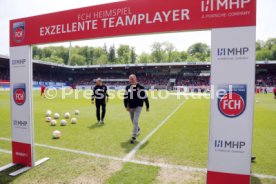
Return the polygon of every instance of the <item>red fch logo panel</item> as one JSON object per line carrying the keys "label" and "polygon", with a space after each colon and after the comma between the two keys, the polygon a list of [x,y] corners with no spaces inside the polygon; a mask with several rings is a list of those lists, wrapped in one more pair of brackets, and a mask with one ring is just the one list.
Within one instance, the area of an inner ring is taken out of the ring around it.
{"label": "red fch logo panel", "polygon": [[[227,117],[234,118],[240,116],[244,111],[246,107],[247,95],[246,96],[247,90],[247,85],[243,84],[238,85],[232,84],[234,85],[221,85],[219,86],[219,90],[225,89],[224,90],[227,92],[225,92],[225,94],[220,95],[218,99],[218,107],[221,114]],[[229,89],[231,86],[231,91],[227,91]]]}
{"label": "red fch logo panel", "polygon": [[13,33],[12,35],[13,37],[13,41],[17,43],[19,43],[23,41],[25,36],[25,22],[16,22],[14,23],[13,24],[13,31],[12,29]]}
{"label": "red fch logo panel", "polygon": [[10,28],[11,34],[10,45],[14,46],[64,41],[86,39],[114,36],[164,32],[219,28],[228,27],[256,26],[256,0],[169,0],[157,0],[153,1],[145,0],[128,0],[130,1],[119,2],[70,10],[15,20],[10,21]]}
{"label": "red fch logo panel", "polygon": [[26,88],[24,83],[20,84],[22,83],[18,84],[14,84],[13,87],[13,98],[15,103],[20,106],[24,104],[26,100]]}

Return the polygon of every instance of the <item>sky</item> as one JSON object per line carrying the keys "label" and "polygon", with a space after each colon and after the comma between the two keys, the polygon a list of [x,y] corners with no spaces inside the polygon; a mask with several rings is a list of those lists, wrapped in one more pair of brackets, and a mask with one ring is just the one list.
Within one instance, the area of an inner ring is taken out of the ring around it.
{"label": "sky", "polygon": [[[117,0],[0,0],[0,54],[5,55],[9,55],[9,20],[19,18],[65,10],[70,9],[119,1]],[[153,42],[163,42],[168,41],[174,44],[178,50],[186,50],[191,45],[197,42],[202,42],[210,45],[211,39],[211,35],[210,31],[198,31],[196,32],[183,32],[162,34],[148,35],[125,37],[121,37],[102,39],[91,40],[72,42],[72,46],[78,45],[81,46],[102,46],[106,43],[108,47],[114,44],[117,49],[120,44],[127,44],[136,48],[136,52],[139,54],[143,52],[149,52]],[[257,0],[257,40],[266,40],[270,38],[276,38],[276,0]],[[58,45],[69,46],[69,42],[65,43],[51,44],[54,45]],[[42,46],[48,46],[47,44]]]}

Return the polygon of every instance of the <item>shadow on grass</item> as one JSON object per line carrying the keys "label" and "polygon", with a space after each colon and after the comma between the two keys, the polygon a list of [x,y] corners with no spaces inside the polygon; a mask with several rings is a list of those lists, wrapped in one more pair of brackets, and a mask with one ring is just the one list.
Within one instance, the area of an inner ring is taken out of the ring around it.
{"label": "shadow on grass", "polygon": [[0,183],[7,184],[13,182],[16,178],[20,176],[21,175],[15,176],[9,176],[9,174],[20,169],[24,167],[24,166],[23,166],[18,165],[14,166],[4,171],[0,172]]}
{"label": "shadow on grass", "polygon": [[148,139],[140,148],[139,150],[141,150],[145,148],[149,143]]}
{"label": "shadow on grass", "polygon": [[97,122],[87,127],[90,129],[94,129],[101,128],[103,126],[105,126],[105,124],[98,124]]}
{"label": "shadow on grass", "polygon": [[121,142],[121,147],[125,149],[125,153],[128,153],[138,144],[140,143],[137,141],[133,144],[130,143],[131,140],[130,139],[124,142]]}
{"label": "shadow on grass", "polygon": [[261,180],[259,178],[251,176],[251,182],[249,183],[254,184],[262,184]]}
{"label": "shadow on grass", "polygon": [[[128,141],[122,142],[121,143],[121,147],[125,149],[125,153],[128,153],[133,149],[139,144],[139,141],[137,141],[133,144],[130,143],[130,138]],[[148,145],[149,141],[145,142],[139,149],[140,150],[144,148]]]}

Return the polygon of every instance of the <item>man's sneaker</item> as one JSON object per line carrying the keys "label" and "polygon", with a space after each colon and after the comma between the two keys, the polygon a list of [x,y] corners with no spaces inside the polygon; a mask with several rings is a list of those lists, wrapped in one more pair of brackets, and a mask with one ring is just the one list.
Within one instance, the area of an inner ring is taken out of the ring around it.
{"label": "man's sneaker", "polygon": [[251,162],[255,162],[256,158],[254,155],[252,158],[251,156]]}
{"label": "man's sneaker", "polygon": [[104,124],[104,120],[101,120],[101,123]]}
{"label": "man's sneaker", "polygon": [[98,125],[100,125],[100,123],[102,122],[98,121]]}
{"label": "man's sneaker", "polygon": [[134,143],[136,139],[135,137],[132,137],[130,143],[133,144],[134,144]]}

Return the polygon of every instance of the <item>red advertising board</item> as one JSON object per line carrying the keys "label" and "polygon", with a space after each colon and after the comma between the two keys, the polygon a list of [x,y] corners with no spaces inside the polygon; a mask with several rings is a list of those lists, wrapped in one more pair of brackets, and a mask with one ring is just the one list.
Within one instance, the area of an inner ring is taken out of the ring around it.
{"label": "red advertising board", "polygon": [[88,7],[48,14],[14,20],[10,21],[10,46],[15,46],[45,43],[97,38],[117,36],[163,32],[182,31],[229,27],[253,26],[256,25],[256,0],[168,0],[160,0],[156,1],[142,0],[131,0],[126,1]]}
{"label": "red advertising board", "polygon": [[12,153],[13,163],[15,163],[31,167],[32,165],[32,157],[31,148],[31,144],[28,144],[16,142],[13,141],[12,144]]}

